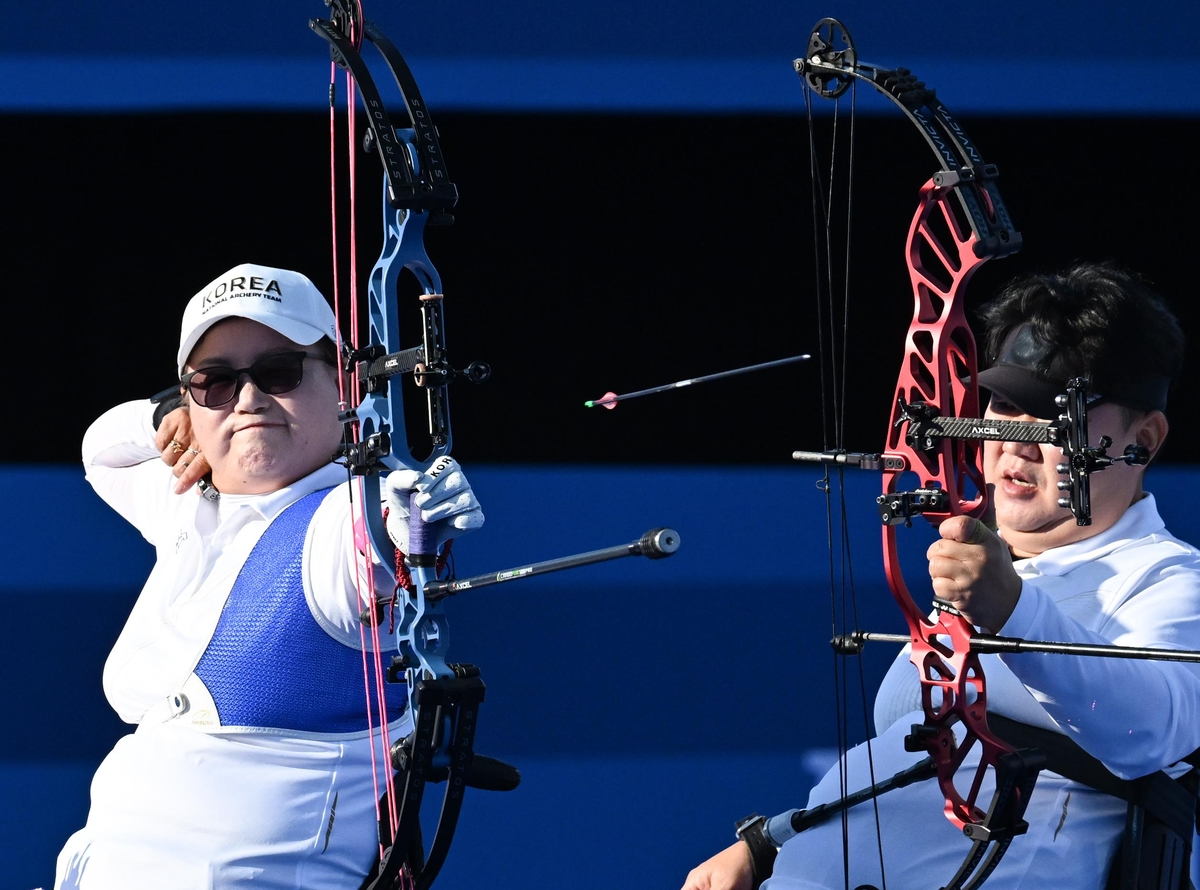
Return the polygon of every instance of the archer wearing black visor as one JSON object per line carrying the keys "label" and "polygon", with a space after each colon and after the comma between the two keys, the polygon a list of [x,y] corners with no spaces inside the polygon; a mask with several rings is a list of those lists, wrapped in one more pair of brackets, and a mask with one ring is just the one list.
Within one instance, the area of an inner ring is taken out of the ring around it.
{"label": "archer wearing black visor", "polygon": [[[1060,500],[1062,449],[1050,444],[990,441],[983,443],[984,478],[993,491],[996,531],[965,515],[946,519],[927,554],[933,595],[959,610],[975,627],[1010,638],[1160,649],[1200,650],[1200,551],[1169,534],[1143,481],[1147,466],[1118,463],[1091,475],[1091,524],[1081,526]],[[1200,748],[1200,665],[1177,662],[1024,653],[979,656],[988,682],[986,706],[993,729],[1016,747],[1046,750],[1050,766],[1041,772],[1024,815],[1029,831],[1015,838],[985,884],[992,890],[1035,888],[1099,890],[1121,886],[1117,850],[1130,862],[1140,853],[1143,868],[1175,875],[1157,888],[1186,886],[1186,858],[1164,859],[1165,845],[1141,848],[1124,838],[1134,779],[1151,776],[1171,786],[1191,769],[1183,760]],[[1039,275],[1010,284],[982,310],[983,351],[991,366],[978,379],[989,395],[987,418],[1054,422],[1064,411],[1055,402],[1072,378],[1088,377],[1088,439],[1094,444],[1107,435],[1117,455],[1129,444],[1144,447],[1152,463],[1167,437],[1166,394],[1183,367],[1184,337],[1166,304],[1137,276],[1111,266],[1083,263],[1056,275]],[[846,811],[795,834],[788,818],[760,823],[760,829],[691,871],[684,890],[748,890],[762,881],[767,889],[941,887],[960,866],[972,842],[941,815],[945,800],[936,781],[928,779],[891,790],[867,802]],[[812,791],[805,806],[808,810],[897,775],[925,756],[905,750],[905,736],[924,719],[917,674],[904,648],[875,694],[873,741],[849,750]],[[1190,839],[1195,802],[1185,794],[1182,832]],[[974,776],[980,746],[973,747],[957,775]],[[1010,732],[1024,734],[1016,740],[995,727],[1007,718]]]}
{"label": "archer wearing black visor", "polygon": [[[1118,455],[1126,445],[1141,445],[1156,455],[1169,431],[1165,411],[1168,391],[1182,364],[1184,341],[1176,320],[1160,299],[1135,276],[1112,267],[1083,265],[1057,276],[1038,276],[1012,284],[980,312],[985,329],[983,348],[991,366],[979,374],[980,386],[990,395],[985,416],[1011,420],[1056,420],[1065,410],[1056,403],[1072,378],[1086,378],[1089,439],[1094,444],[1107,435]],[[1113,525],[1131,505],[1141,500],[1144,469],[1119,465],[1091,476],[1093,524],[1079,527],[1070,512],[1059,504],[1061,450],[1055,446],[1012,442],[987,442],[984,447],[984,476],[993,489],[994,507],[1007,544],[1015,557],[1026,557],[1097,534],[1097,526]],[[998,628],[1012,611],[1002,599],[979,616],[984,627]]]}
{"label": "archer wearing black visor", "polygon": [[[1102,384],[1098,389],[1092,381],[1088,402],[1090,407],[1109,400],[1142,411],[1165,411],[1171,374],[1158,372],[1156,366],[1178,361],[1171,356],[1175,331],[1172,319],[1157,336],[1148,336],[1148,347],[1159,341],[1167,348],[1167,355],[1155,349],[1140,355],[1134,344],[1126,345],[1132,354],[1122,355],[1121,344],[1106,348],[1085,330],[1077,328],[1078,320],[1064,318],[1056,325],[1053,316],[1036,321],[1015,321],[1025,315],[1025,301],[1013,287],[1015,305],[998,300],[989,307],[990,315],[998,316],[999,329],[989,337],[990,353],[998,356],[992,366],[979,374],[980,385],[1031,416],[1052,420],[1062,412],[1055,400],[1066,391],[1067,382],[1085,362],[1095,367],[1094,374]],[[1001,333],[1005,337],[997,349],[993,342]],[[1032,302],[1040,296],[1035,293],[1027,298]],[[1116,363],[1130,363],[1123,369]],[[1011,313],[1017,314],[1015,319],[1006,317]]]}

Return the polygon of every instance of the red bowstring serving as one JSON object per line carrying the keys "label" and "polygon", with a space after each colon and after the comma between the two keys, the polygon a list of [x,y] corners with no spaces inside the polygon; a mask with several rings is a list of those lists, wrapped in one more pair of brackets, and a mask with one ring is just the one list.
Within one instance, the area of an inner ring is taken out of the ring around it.
{"label": "red bowstring serving", "polygon": [[[382,795],[380,789],[380,761],[390,766],[390,734],[385,695],[385,675],[382,665],[382,646],[379,631],[380,620],[375,594],[374,555],[366,525],[364,484],[359,479],[357,510],[352,499],[353,537],[356,550],[363,558],[356,571],[356,585],[360,603],[367,602],[370,614],[370,638],[368,643],[367,626],[360,624],[360,631],[368,737],[371,753],[373,787],[377,819],[382,820],[380,801],[386,797],[389,822],[393,836],[398,827],[398,803],[388,767]],[[352,73],[346,71],[346,86],[350,220],[350,255],[349,288],[351,345],[358,350],[361,341],[357,275],[356,174],[356,88]],[[334,309],[337,320],[338,354],[342,354],[342,335],[337,200],[337,166],[336,105],[332,100],[337,80],[337,65],[331,61],[330,144],[331,219]],[[339,374],[339,397],[343,410],[349,407],[351,393],[347,391],[344,375]],[[375,689],[371,688],[370,659],[374,659]],[[350,33],[352,45],[361,45],[361,34]],[[375,709],[379,714],[379,736],[375,734]],[[353,424],[353,441],[359,441],[359,428]],[[358,18],[350,26],[362,21],[361,4],[358,4]],[[356,405],[360,401],[356,389],[352,394]],[[373,697],[378,708],[371,706]],[[376,738],[380,744],[377,756]]]}

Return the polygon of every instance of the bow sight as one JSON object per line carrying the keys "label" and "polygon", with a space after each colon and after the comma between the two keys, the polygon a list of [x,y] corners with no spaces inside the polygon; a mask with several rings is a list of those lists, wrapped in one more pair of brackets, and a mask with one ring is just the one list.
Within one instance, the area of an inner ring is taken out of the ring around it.
{"label": "bow sight", "polygon": [[[934,406],[919,402],[909,405],[899,396],[897,405],[898,423],[905,424],[905,443],[925,452],[935,452],[941,439],[969,439],[1058,445],[1062,450],[1066,461],[1056,465],[1057,472],[1069,478],[1057,483],[1057,489],[1068,493],[1057,501],[1060,507],[1070,509],[1079,526],[1091,524],[1090,475],[1117,463],[1144,465],[1149,462],[1149,450],[1144,446],[1134,444],[1126,446],[1121,456],[1109,456],[1106,451],[1112,444],[1112,439],[1104,435],[1096,446],[1087,445],[1087,378],[1079,377],[1068,382],[1066,394],[1057,397],[1056,403],[1066,411],[1054,422],[1015,421],[992,418],[939,417]],[[897,492],[877,498],[883,523],[911,525],[913,515],[947,513],[950,504],[941,489],[919,489],[911,492]],[[793,452],[793,459],[828,462],[824,453]],[[887,456],[875,456],[875,463],[884,462],[886,467],[900,469],[899,462],[887,463]],[[860,455],[857,465],[864,465]]]}
{"label": "bow sight", "polygon": [[[901,423],[905,424],[905,441],[910,446],[928,452],[935,451],[941,439],[970,439],[1057,445],[1062,448],[1065,461],[1056,465],[1057,472],[1069,478],[1056,483],[1058,490],[1069,493],[1058,501],[1059,506],[1070,509],[1079,526],[1091,524],[1090,495],[1090,475],[1118,463],[1147,465],[1150,455],[1145,445],[1126,445],[1121,456],[1109,456],[1107,450],[1112,444],[1111,438],[1103,435],[1096,446],[1087,445],[1086,378],[1075,378],[1068,384],[1067,393],[1057,397],[1059,407],[1068,409],[1054,422],[1012,421],[995,418],[940,417],[934,406],[919,402],[910,405],[898,398],[897,411]],[[902,523],[909,526],[913,517],[924,513],[939,514],[948,512],[949,502],[944,490],[935,488],[922,488],[907,492],[897,492],[877,498],[881,520],[888,525]],[[877,453],[863,453],[834,450],[819,452],[793,451],[793,460],[849,466],[865,469],[902,472],[905,465],[903,458]]]}

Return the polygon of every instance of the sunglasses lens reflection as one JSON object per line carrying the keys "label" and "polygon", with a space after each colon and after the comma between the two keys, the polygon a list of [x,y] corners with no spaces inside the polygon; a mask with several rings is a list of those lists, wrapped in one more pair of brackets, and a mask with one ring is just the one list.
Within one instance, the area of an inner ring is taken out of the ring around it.
{"label": "sunglasses lens reflection", "polygon": [[232,401],[239,391],[242,375],[246,375],[264,393],[276,395],[295,390],[302,382],[305,353],[288,353],[269,356],[258,360],[249,367],[241,369],[225,368],[210,368],[197,370],[186,377],[186,385],[196,403],[203,407],[218,407]]}

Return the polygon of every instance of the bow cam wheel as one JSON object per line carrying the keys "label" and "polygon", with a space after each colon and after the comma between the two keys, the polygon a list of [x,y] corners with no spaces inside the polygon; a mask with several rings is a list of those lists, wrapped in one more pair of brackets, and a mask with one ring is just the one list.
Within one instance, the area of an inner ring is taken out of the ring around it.
{"label": "bow cam wheel", "polygon": [[809,37],[805,59],[795,61],[795,68],[811,89],[823,98],[832,99],[841,96],[849,87],[852,77],[851,73],[857,65],[857,54],[850,34],[842,23],[832,18],[824,18],[816,24]]}

